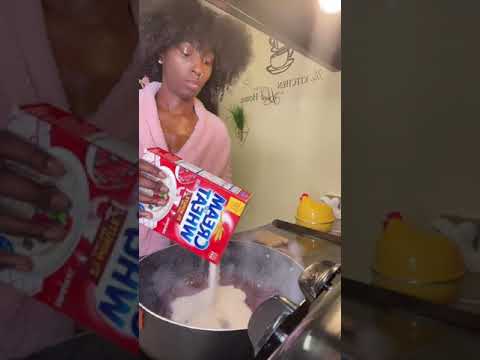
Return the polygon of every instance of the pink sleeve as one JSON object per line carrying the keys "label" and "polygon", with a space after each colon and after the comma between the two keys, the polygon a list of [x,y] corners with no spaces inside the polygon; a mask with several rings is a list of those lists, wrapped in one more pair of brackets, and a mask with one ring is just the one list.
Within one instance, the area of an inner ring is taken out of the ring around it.
{"label": "pink sleeve", "polygon": [[152,230],[141,224],[139,224],[139,257],[146,256],[163,249],[169,246],[171,243],[168,239],[164,237],[160,234]]}

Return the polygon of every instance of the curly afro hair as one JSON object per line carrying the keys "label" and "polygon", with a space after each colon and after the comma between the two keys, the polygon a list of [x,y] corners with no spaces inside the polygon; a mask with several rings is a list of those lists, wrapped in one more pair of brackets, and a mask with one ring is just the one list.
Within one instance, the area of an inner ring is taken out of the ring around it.
{"label": "curly afro hair", "polygon": [[151,4],[142,16],[140,27],[140,39],[146,59],[146,65],[145,74],[152,80],[161,81],[162,73],[161,66],[158,62],[159,56],[168,49],[185,41],[191,42],[199,49],[203,50],[207,49],[213,51],[215,57],[212,75],[199,96],[205,102],[214,104],[223,97],[225,91],[240,75],[246,69],[251,57],[251,37],[244,25],[226,15],[221,15],[200,4],[197,0],[161,0]]}

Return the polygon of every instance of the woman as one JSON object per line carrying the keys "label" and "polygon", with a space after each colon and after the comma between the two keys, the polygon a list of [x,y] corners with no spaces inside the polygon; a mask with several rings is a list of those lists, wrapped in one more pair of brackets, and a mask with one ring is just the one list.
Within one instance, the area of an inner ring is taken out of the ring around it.
{"label": "woman", "polygon": [[[224,122],[205,107],[199,97],[216,104],[216,99],[222,96],[225,90],[245,69],[251,54],[250,45],[250,38],[244,27],[225,16],[221,16],[193,1],[175,1],[147,17],[141,29],[141,37],[144,46],[159,66],[157,73],[153,71],[151,75],[160,77],[161,82],[148,82],[139,92],[139,154],[140,158],[148,147],[158,147],[168,150],[187,161],[231,182],[230,139]],[[140,186],[164,195],[161,201],[155,202],[153,198],[141,193],[140,202],[161,205],[166,204],[168,190],[160,181],[156,183],[146,177],[142,172],[162,177],[161,173],[151,165],[141,161]],[[161,249],[167,242],[144,227],[140,225],[140,257]],[[139,216],[149,216],[145,212]]]}

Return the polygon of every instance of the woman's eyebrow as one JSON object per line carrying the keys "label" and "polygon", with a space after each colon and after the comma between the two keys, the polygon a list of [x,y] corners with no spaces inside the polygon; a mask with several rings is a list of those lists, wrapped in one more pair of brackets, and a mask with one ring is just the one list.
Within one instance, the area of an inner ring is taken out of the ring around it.
{"label": "woman's eyebrow", "polygon": [[214,57],[215,55],[214,51],[212,49],[208,48],[201,50],[198,51],[204,56],[212,56]]}
{"label": "woman's eyebrow", "polygon": [[207,45],[202,45],[201,42],[197,41],[193,41],[185,40],[181,43],[186,43],[191,44],[194,48],[196,50],[201,54],[204,56],[209,55],[215,56],[215,54],[211,46]]}

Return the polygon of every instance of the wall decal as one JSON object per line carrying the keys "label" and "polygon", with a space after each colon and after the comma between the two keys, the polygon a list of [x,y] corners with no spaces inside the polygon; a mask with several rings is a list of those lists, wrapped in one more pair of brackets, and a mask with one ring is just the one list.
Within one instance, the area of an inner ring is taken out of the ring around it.
{"label": "wall decal", "polygon": [[266,69],[269,73],[273,75],[277,75],[282,73],[286,71],[291,67],[295,60],[293,57],[294,50],[285,46],[275,39],[270,37],[269,39],[269,43],[271,47],[270,65]]}
{"label": "wall decal", "polygon": [[283,95],[283,91],[278,91],[272,87],[264,86],[254,88],[254,92],[251,96],[242,97],[240,101],[241,104],[252,102],[256,102],[261,101],[265,105],[280,105],[280,96]]}
{"label": "wall decal", "polygon": [[284,80],[278,81],[277,85],[277,89],[283,89],[296,87],[305,85],[309,83],[318,81],[323,79],[324,76],[322,70],[316,70],[314,73],[302,75],[297,77]]}
{"label": "wall decal", "polygon": [[257,102],[261,102],[265,105],[280,105],[281,97],[292,88],[298,88],[324,79],[324,70],[318,69],[313,72],[292,78],[278,81],[274,86],[258,86],[252,89],[249,85],[248,87],[252,95],[244,96],[240,99],[240,104]]}

